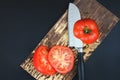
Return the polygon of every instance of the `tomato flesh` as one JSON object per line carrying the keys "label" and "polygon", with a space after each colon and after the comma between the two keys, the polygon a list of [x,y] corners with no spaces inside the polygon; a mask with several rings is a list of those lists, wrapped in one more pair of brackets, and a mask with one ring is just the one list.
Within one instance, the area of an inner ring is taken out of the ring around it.
{"label": "tomato flesh", "polygon": [[48,56],[49,48],[46,46],[39,46],[35,51],[33,58],[33,64],[37,71],[41,72],[43,74],[48,75],[52,75],[56,73],[56,70],[52,67],[48,61]]}
{"label": "tomato flesh", "polygon": [[71,71],[72,67],[73,69],[74,59],[74,55],[71,49],[67,47],[63,46],[55,46],[53,47],[52,47],[48,55],[48,59],[50,63],[55,69],[57,72],[64,74],[70,71]]}

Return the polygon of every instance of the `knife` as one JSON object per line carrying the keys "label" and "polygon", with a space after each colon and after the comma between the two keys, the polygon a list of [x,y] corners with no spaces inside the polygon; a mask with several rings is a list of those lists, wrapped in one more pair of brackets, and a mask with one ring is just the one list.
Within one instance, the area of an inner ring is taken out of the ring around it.
{"label": "knife", "polygon": [[77,59],[78,57],[78,63],[77,67],[78,71],[78,76],[79,80],[85,80],[85,75],[84,74],[85,70],[84,72],[84,67],[83,52],[83,42],[79,39],[74,36],[73,30],[75,22],[81,19],[80,13],[78,8],[75,4],[71,3],[69,4],[68,13],[68,35],[69,43],[69,47],[74,47],[78,50],[78,54]]}

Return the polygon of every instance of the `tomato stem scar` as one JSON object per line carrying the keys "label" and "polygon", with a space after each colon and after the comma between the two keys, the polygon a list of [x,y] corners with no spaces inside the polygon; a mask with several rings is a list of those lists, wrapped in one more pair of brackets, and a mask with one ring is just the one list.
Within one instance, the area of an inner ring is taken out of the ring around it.
{"label": "tomato stem scar", "polygon": [[87,25],[84,29],[84,33],[87,34],[91,33],[91,31],[88,27]]}

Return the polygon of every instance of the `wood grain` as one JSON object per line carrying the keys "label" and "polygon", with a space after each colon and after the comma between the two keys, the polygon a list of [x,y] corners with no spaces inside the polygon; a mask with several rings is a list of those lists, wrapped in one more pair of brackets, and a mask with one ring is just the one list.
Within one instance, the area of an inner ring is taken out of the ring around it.
{"label": "wood grain", "polygon": [[[60,74],[58,73],[52,76],[47,76],[42,74],[37,71],[36,70],[33,65],[32,60],[33,62],[33,55],[36,48],[41,45],[46,45],[50,47],[54,46],[55,45],[59,45],[68,46],[68,38],[67,21],[67,9],[66,11],[60,18],[56,23],[46,35],[40,42],[27,58],[20,66],[32,76],[36,79],[39,80],[73,80],[71,79],[75,76],[76,72],[77,62],[76,55],[77,57],[77,52],[74,48],[70,48],[74,51],[75,55],[75,65],[71,72],[70,72],[66,74]],[[100,35],[99,39],[94,43],[92,44],[84,44],[84,49],[83,47],[84,55],[84,60],[86,61],[94,51],[100,44],[108,34],[118,21],[119,20],[118,17],[117,17],[107,9],[95,0],[75,0],[75,2],[74,2],[78,7],[81,13],[82,18],[90,18],[94,19],[97,23],[99,27]]]}

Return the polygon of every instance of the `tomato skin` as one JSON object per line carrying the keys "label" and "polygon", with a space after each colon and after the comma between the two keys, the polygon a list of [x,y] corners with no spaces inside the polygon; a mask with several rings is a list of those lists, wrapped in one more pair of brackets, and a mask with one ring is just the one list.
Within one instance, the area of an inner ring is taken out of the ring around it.
{"label": "tomato skin", "polygon": [[53,66],[56,71],[62,74],[69,73],[67,72],[71,71],[74,65],[74,54],[70,48],[63,46],[53,46],[50,51],[48,55],[48,59],[51,65]]}
{"label": "tomato skin", "polygon": [[35,51],[33,58],[33,64],[36,70],[45,75],[52,75],[56,73],[56,70],[52,67],[48,61],[47,57],[48,59],[48,55],[49,49],[47,46],[39,46]]}
{"label": "tomato skin", "polygon": [[73,31],[75,36],[83,41],[84,43],[89,44],[90,44],[94,42],[98,39],[99,35],[99,33],[98,26],[94,20],[87,18],[88,19],[83,19],[79,20],[74,24],[74,28]]}

